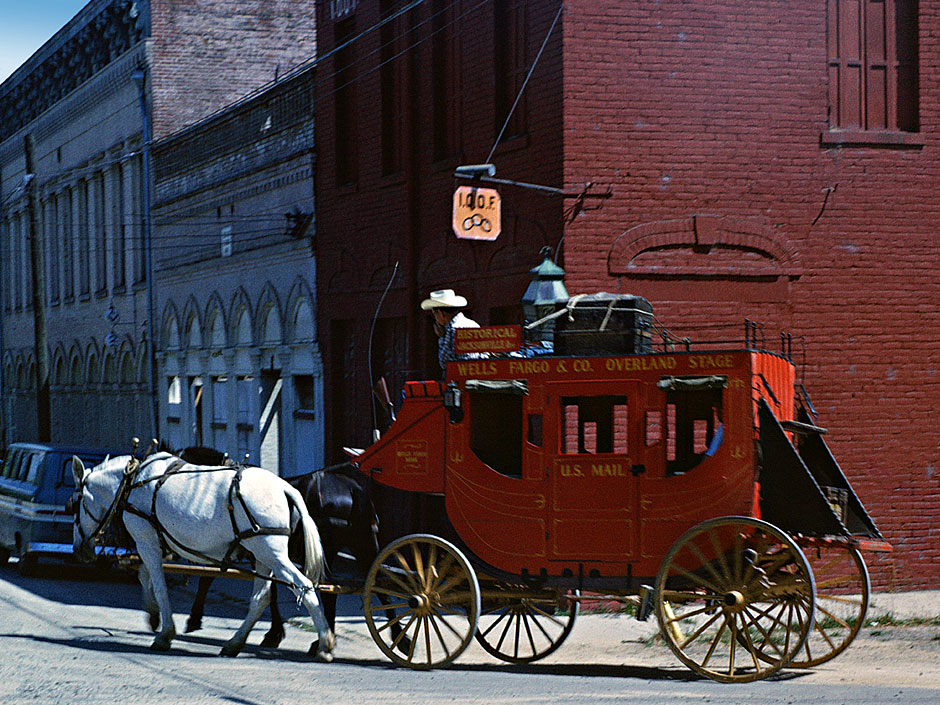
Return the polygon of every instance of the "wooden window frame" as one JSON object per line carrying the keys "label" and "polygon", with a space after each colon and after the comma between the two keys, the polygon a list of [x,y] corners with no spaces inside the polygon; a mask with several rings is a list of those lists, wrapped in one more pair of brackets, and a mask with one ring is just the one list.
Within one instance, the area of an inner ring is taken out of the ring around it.
{"label": "wooden window frame", "polygon": [[918,0],[827,0],[827,66],[829,82],[829,130],[822,133],[820,140],[823,146],[860,145],[919,146],[924,142],[919,132],[918,39]]}

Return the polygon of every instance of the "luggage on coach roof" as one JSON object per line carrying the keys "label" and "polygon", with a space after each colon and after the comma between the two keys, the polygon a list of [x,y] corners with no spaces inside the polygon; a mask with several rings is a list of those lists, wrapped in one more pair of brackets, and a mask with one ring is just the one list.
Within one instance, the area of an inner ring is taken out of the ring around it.
{"label": "luggage on coach roof", "polygon": [[599,293],[573,296],[567,304],[568,312],[556,318],[554,341],[554,354],[567,355],[602,355],[647,353],[652,351],[652,307],[649,301],[642,297],[627,294]]}

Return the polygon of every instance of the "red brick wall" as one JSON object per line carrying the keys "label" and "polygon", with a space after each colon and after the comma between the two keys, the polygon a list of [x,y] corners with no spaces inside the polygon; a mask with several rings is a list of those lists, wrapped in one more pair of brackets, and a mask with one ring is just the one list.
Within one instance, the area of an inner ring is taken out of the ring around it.
{"label": "red brick wall", "polygon": [[770,339],[783,327],[805,341],[806,365],[800,371],[832,450],[875,522],[896,549],[887,559],[875,561],[873,576],[878,586],[935,588],[940,578],[940,354],[937,330],[940,325],[937,228],[940,163],[936,157],[940,66],[940,8],[920,2],[920,146],[821,147],[820,135],[827,131],[826,3],[817,1],[691,2],[572,0],[567,3],[564,45],[564,120],[565,180],[572,183],[589,178],[612,186],[615,196],[600,210],[579,219],[566,238],[565,261],[571,293],[600,290],[627,291],[649,297],[661,322],[679,334],[720,337],[728,332],[701,326],[726,323],[738,336],[744,317],[764,322]]}
{"label": "red brick wall", "polygon": [[160,138],[194,122],[272,81],[316,54],[314,0],[152,0],[152,40],[151,53],[154,136]]}
{"label": "red brick wall", "polygon": [[[493,244],[458,241],[450,228],[455,166],[485,162],[495,139],[493,71],[492,3],[458,3],[457,40],[460,103],[460,150],[452,158],[435,161],[432,151],[433,120],[430,20],[433,2],[424,2],[416,11],[415,32],[404,42],[415,62],[411,69],[416,78],[413,96],[404,85],[406,108],[416,106],[414,151],[405,146],[404,168],[398,174],[382,175],[379,49],[379,31],[369,30],[379,22],[379,2],[358,1],[355,32],[365,34],[356,42],[358,181],[355,186],[336,186],[333,60],[327,57],[319,66],[317,106],[317,248],[319,329],[326,362],[337,358],[331,335],[332,321],[350,321],[354,342],[348,352],[354,371],[338,381],[344,370],[327,370],[326,396],[336,404],[327,418],[329,450],[369,442],[372,423],[367,353],[372,317],[397,261],[401,266],[381,310],[381,316],[408,319],[409,357],[406,364],[412,377],[440,376],[430,318],[419,310],[419,303],[433,289],[452,287],[470,300],[469,314],[483,325],[491,321],[492,309],[519,303],[529,280],[528,271],[540,263],[539,248],[560,239],[562,202],[520,188],[503,188],[503,233]],[[496,150],[497,176],[557,187],[562,186],[561,148],[560,57],[561,35],[558,31],[538,66],[527,96],[528,136]],[[531,27],[527,45],[530,61],[536,55],[557,8],[529,2]],[[332,50],[334,29],[326,3],[320,2],[318,16],[320,54]],[[401,118],[409,125],[410,112]]]}

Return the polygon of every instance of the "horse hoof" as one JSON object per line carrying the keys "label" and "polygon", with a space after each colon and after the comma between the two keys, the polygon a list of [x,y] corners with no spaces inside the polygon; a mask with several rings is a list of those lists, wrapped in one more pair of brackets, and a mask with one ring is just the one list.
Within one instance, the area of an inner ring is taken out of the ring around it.
{"label": "horse hoof", "polygon": [[334,654],[330,651],[319,651],[316,656],[317,660],[324,663],[331,663],[334,659]]}
{"label": "horse hoof", "polygon": [[261,647],[276,648],[281,642],[283,638],[284,634],[273,634],[269,632],[264,637],[260,644]]}
{"label": "horse hoof", "polygon": [[200,630],[202,627],[201,620],[188,620],[186,625],[185,632],[190,633]]}
{"label": "horse hoof", "polygon": [[159,639],[155,639],[150,646],[150,650],[156,652],[165,652],[169,651],[170,647],[170,642],[166,640]]}
{"label": "horse hoof", "polygon": [[241,647],[227,644],[220,650],[220,656],[227,657],[234,657],[238,656],[241,651]]}

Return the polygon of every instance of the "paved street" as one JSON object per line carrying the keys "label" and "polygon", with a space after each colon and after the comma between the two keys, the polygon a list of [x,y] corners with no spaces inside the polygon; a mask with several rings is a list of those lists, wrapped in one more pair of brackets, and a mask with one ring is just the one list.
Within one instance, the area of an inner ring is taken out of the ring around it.
{"label": "paved street", "polygon": [[[0,702],[84,705],[124,702],[161,704],[384,703],[671,703],[679,701],[737,703],[937,703],[940,697],[940,624],[923,622],[926,614],[939,612],[936,593],[876,597],[870,616],[884,616],[885,626],[868,628],[845,655],[810,672],[790,671],[775,680],[743,685],[723,685],[699,678],[677,662],[669,651],[652,638],[656,623],[602,614],[583,615],[564,647],[544,661],[523,668],[496,662],[474,644],[452,668],[423,674],[391,666],[370,640],[353,597],[341,604],[336,662],[328,665],[310,661],[305,652],[313,635],[298,626],[290,627],[284,644],[277,651],[250,647],[236,659],[218,658],[217,653],[241,619],[245,582],[215,581],[202,632],[178,637],[169,655],[151,653],[136,583],[126,579],[99,580],[84,570],[42,567],[36,577],[21,577],[12,563],[0,569]],[[172,592],[180,630],[192,597],[191,586],[180,580]],[[249,641],[257,644],[268,624],[260,623]],[[282,605],[285,615],[298,614],[287,598]]]}

